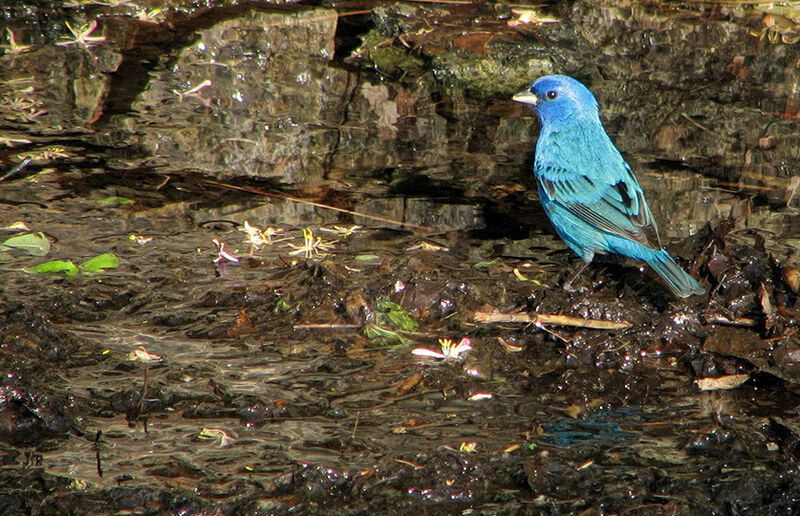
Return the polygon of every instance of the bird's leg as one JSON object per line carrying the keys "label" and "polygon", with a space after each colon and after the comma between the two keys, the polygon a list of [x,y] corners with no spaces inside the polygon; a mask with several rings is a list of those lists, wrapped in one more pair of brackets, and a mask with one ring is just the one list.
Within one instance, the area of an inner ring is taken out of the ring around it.
{"label": "bird's leg", "polygon": [[584,262],[578,269],[571,277],[563,286],[564,291],[573,292],[577,290],[577,289],[572,288],[572,284],[577,278],[588,266],[592,262]]}

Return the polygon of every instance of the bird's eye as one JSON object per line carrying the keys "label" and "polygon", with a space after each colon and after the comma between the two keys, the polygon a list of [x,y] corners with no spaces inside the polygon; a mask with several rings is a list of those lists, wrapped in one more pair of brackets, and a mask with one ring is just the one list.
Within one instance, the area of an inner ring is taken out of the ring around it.
{"label": "bird's eye", "polygon": [[556,91],[552,90],[546,93],[546,97],[550,100],[552,100],[558,97],[558,93]]}

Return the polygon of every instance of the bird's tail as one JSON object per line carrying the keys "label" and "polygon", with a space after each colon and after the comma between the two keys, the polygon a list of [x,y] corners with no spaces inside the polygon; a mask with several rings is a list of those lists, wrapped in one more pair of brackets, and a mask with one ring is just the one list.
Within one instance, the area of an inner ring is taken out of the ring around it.
{"label": "bird's tail", "polygon": [[693,295],[705,293],[705,289],[692,277],[682,269],[664,249],[663,249],[647,262],[664,280],[674,293],[676,295],[683,298]]}

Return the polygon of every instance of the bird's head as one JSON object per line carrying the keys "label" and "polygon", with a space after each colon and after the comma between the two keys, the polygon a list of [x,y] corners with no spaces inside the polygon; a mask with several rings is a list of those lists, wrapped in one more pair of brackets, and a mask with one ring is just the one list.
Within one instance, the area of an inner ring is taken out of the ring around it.
{"label": "bird's head", "polygon": [[536,112],[543,126],[550,124],[563,124],[573,120],[588,117],[594,120],[598,119],[598,106],[595,97],[582,83],[570,77],[562,75],[548,75],[540,78],[531,84],[529,88],[513,96],[514,101],[531,105]]}

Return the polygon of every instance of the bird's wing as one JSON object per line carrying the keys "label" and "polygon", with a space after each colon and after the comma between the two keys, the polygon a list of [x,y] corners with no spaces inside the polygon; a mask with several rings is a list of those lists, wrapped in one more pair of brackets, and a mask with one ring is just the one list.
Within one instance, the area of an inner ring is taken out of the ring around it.
{"label": "bird's wing", "polygon": [[632,240],[652,248],[661,249],[660,240],[655,222],[640,186],[627,164],[622,161],[613,167],[604,167],[612,170],[592,170],[591,176],[551,164],[536,164],[536,175],[541,184],[543,192],[549,197],[551,201],[558,204],[583,221],[606,232]]}

